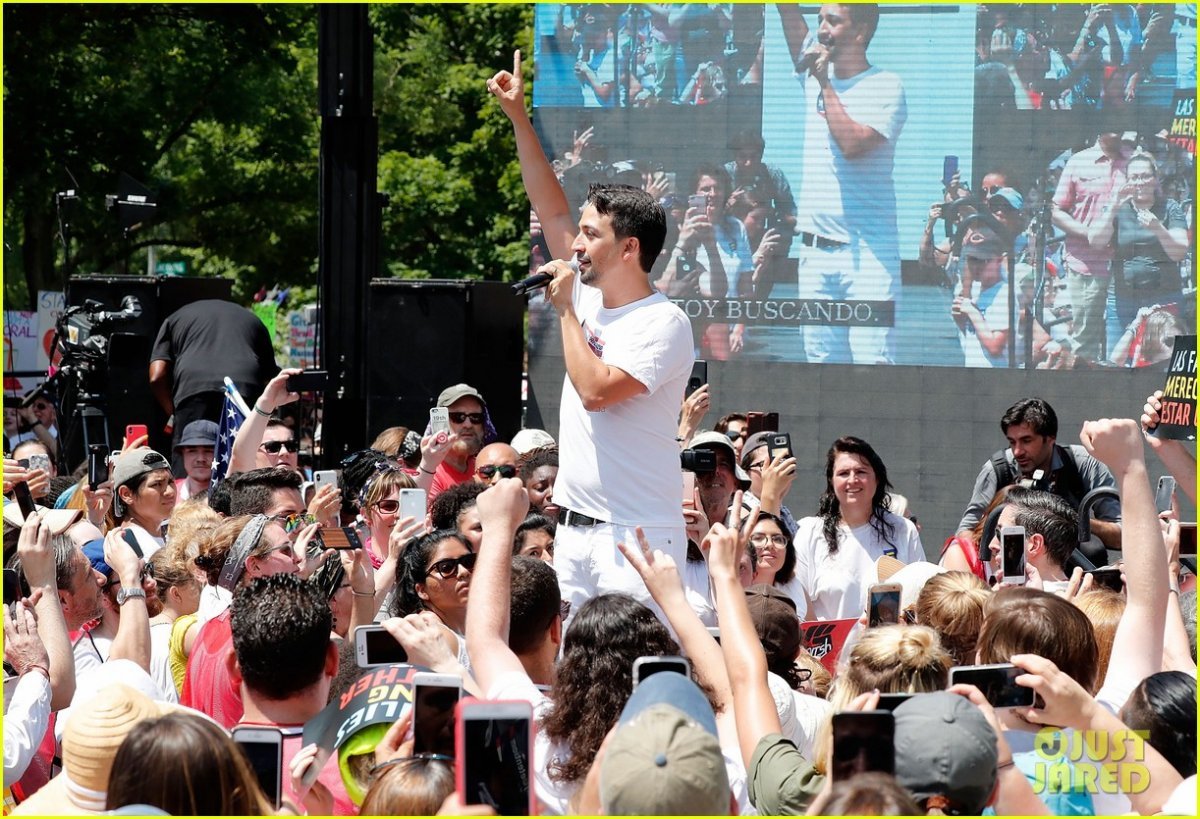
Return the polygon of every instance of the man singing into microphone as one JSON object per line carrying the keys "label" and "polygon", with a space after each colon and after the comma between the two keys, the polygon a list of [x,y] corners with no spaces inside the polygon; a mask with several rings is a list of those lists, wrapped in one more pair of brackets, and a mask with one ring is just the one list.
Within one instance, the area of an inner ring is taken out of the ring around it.
{"label": "man singing into microphone", "polygon": [[[524,183],[554,260],[538,271],[554,275],[546,293],[559,319],[566,370],[560,410],[560,467],[553,497],[560,510],[555,546],[555,566],[563,598],[576,610],[590,598],[602,593],[625,592],[655,608],[641,579],[616,548],[618,542],[637,544],[633,527],[642,525],[652,547],[671,555],[682,569],[686,560],[687,541],[680,509],[680,459],[675,438],[677,415],[693,360],[691,327],[684,313],[649,284],[648,273],[666,238],[666,213],[647,192],[625,185],[593,185],[576,226],[565,195],[545,157],[525,109],[519,50],[512,71],[499,71],[487,84],[514,126]],[[563,259],[577,258],[578,272]]]}
{"label": "man singing into microphone", "polygon": [[[899,77],[869,64],[865,53],[878,25],[879,13],[877,4],[822,5],[816,43],[806,44],[809,28],[797,5],[777,5],[788,46],[802,84],[805,134],[802,188],[797,223],[797,240],[800,244],[799,293],[803,299],[898,301],[900,266],[896,197],[893,177],[895,145],[906,119],[905,95]],[[812,326],[803,328],[806,355],[809,362],[870,364],[895,363],[893,326]]]}

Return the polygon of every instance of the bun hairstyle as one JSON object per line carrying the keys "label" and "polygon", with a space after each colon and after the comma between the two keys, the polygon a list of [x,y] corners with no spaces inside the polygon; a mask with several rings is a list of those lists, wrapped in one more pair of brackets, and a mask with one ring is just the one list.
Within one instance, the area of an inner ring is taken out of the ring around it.
{"label": "bun hairstyle", "polygon": [[[832,706],[831,714],[844,710],[853,699],[864,692],[877,689],[882,693],[919,693],[944,690],[948,683],[948,673],[952,660],[933,629],[920,625],[892,625],[868,629],[841,662],[845,664],[835,679],[828,698]],[[832,746],[831,719],[826,719],[818,730],[814,746],[817,750],[816,768],[826,773]]]}
{"label": "bun hairstyle", "polygon": [[933,629],[956,665],[974,665],[977,639],[983,624],[985,607],[992,593],[983,581],[970,572],[953,571],[936,575],[928,580],[918,596],[915,608],[918,623]]}

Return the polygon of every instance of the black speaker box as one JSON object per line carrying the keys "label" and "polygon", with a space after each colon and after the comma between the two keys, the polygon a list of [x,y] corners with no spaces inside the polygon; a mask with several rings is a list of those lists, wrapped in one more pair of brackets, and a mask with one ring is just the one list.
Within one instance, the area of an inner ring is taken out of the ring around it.
{"label": "black speaker box", "polygon": [[368,444],[382,430],[397,424],[424,431],[430,410],[443,388],[464,381],[482,393],[500,440],[507,441],[521,428],[524,299],[514,294],[509,284],[483,281],[374,279],[369,283],[368,322]]}

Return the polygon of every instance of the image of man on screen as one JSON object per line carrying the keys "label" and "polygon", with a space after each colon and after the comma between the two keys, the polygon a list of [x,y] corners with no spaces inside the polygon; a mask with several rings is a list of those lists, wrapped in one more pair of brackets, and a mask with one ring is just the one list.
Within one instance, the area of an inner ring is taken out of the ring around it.
{"label": "image of man on screen", "polygon": [[[900,77],[868,63],[866,52],[877,26],[879,14],[876,4],[822,5],[815,42],[810,40],[808,24],[797,6],[777,6],[801,88],[804,111],[804,156],[796,238],[800,244],[799,297],[811,299],[896,302],[900,287],[900,264],[895,185],[893,178],[895,147],[908,113]],[[837,327],[812,325],[804,328],[805,353],[809,362],[872,364],[895,362],[894,327]]]}

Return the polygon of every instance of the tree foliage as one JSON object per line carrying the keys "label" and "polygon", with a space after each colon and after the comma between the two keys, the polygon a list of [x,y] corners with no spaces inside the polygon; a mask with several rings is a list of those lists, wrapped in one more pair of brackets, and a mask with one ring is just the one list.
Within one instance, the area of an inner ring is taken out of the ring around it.
{"label": "tree foliage", "polygon": [[[315,7],[303,5],[20,5],[4,6],[5,91],[4,210],[6,306],[26,307],[37,289],[62,289],[67,273],[111,273],[144,271],[148,246],[155,245],[159,258],[186,258],[192,275],[227,275],[243,297],[263,284],[312,285],[316,279],[319,133]],[[513,46],[529,47],[532,13],[529,5],[372,5],[370,13],[376,33],[376,107],[380,120],[379,190],[389,197],[382,223],[381,260],[384,276],[509,278],[520,274],[527,251],[526,207],[508,124],[485,90],[484,79],[510,61]],[[149,187],[158,198],[156,217],[126,238],[105,202],[122,170]],[[69,187],[80,193],[70,217],[71,258],[64,258],[54,194]]]}

